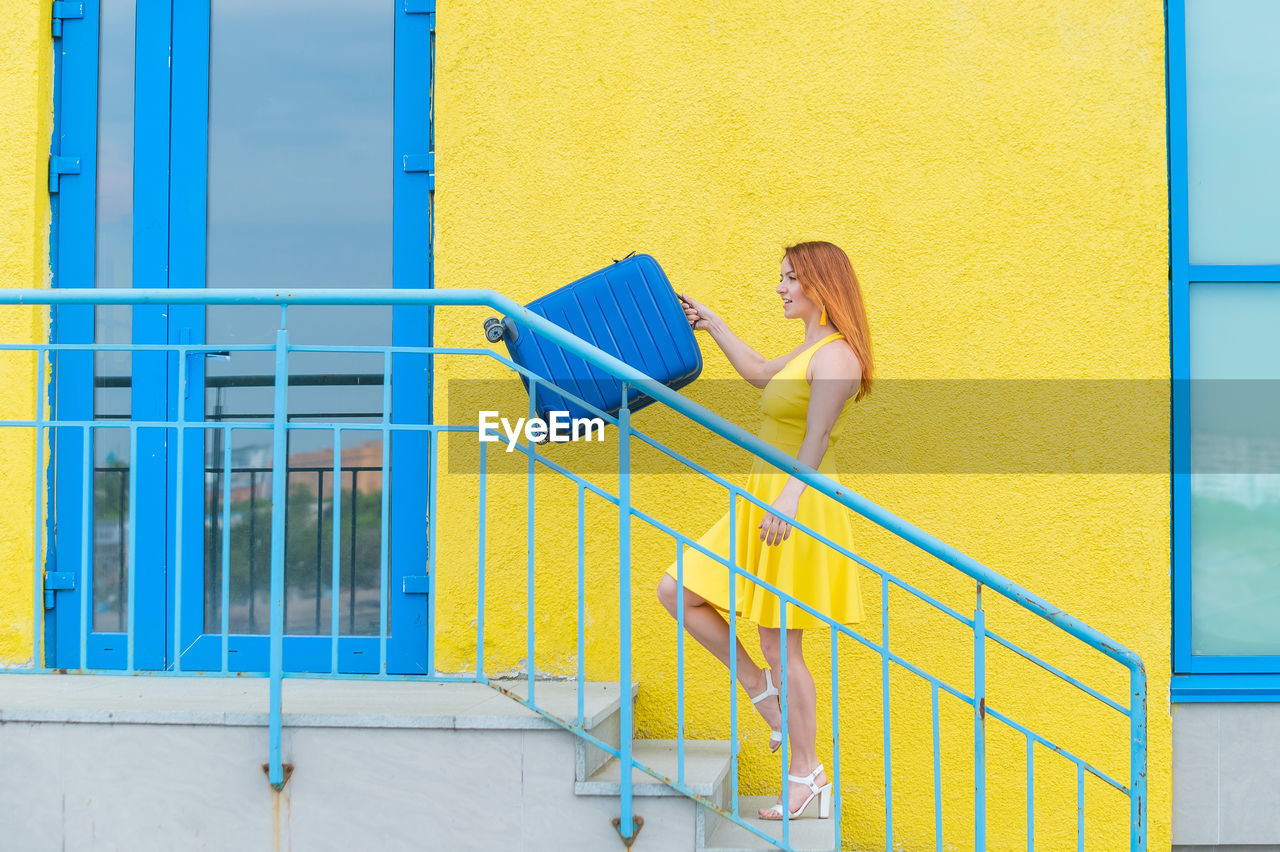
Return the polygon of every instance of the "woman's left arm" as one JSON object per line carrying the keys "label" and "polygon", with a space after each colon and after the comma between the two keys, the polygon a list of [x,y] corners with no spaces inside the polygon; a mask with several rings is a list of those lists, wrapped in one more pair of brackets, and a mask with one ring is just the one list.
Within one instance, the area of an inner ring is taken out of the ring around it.
{"label": "woman's left arm", "polygon": [[[847,401],[857,390],[861,377],[861,367],[852,350],[844,346],[823,346],[815,353],[811,362],[812,374],[809,405],[807,410],[805,436],[796,456],[797,460],[815,469],[820,466],[829,446],[830,434]],[[789,478],[771,506],[781,514],[795,518],[801,494],[807,485],[795,476]],[[778,544],[790,536],[791,524],[776,514],[768,513],[759,526],[761,538],[768,545]]]}

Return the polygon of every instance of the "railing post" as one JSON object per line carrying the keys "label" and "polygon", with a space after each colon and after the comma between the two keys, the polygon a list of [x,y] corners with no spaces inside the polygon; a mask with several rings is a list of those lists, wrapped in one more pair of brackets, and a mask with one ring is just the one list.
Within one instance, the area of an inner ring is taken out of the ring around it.
{"label": "railing post", "polygon": [[618,414],[619,442],[619,630],[620,651],[619,672],[620,700],[620,819],[618,830],[624,844],[629,848],[634,841],[637,829],[633,816],[632,772],[633,768],[633,711],[630,694],[631,670],[630,573],[630,530],[631,508],[630,483],[630,440],[629,383],[623,382],[622,387],[622,404]]}
{"label": "railing post", "polygon": [[577,692],[576,726],[581,730],[585,730],[585,579],[585,486],[578,482],[577,487],[577,667]]}
{"label": "railing post", "polygon": [[[535,559],[535,521],[536,493],[535,484],[537,445],[533,440],[528,440],[526,514],[526,564],[527,624],[526,649],[528,680],[527,685],[527,700],[530,705],[535,705],[536,655]],[[528,416],[531,422],[537,415],[537,401],[538,382],[531,380],[528,386],[529,399]]]}
{"label": "railing post", "polygon": [[[45,659],[44,635],[45,631],[45,596],[50,593],[44,592],[45,578],[44,542],[42,535],[44,497],[43,490],[45,476],[44,447],[45,384],[44,361],[44,349],[37,350],[36,369],[37,390],[35,403],[36,441],[35,492],[33,539],[34,580],[33,647],[33,663],[38,668],[50,667],[51,661]],[[80,663],[81,668],[88,668],[87,659],[82,656]],[[82,485],[83,489],[92,489],[92,480]],[[81,592],[82,597],[90,593],[87,584]],[[82,621],[81,636],[88,630]],[[86,516],[81,523],[88,524],[91,520]],[[135,465],[131,456],[130,465]]]}
{"label": "railing post", "polygon": [[839,706],[840,702],[838,656],[838,634],[835,625],[830,626],[830,639],[831,659],[830,664],[832,715],[832,729],[833,747],[832,756],[834,792],[832,808],[834,816],[834,852],[839,852],[842,848],[842,806],[840,756],[840,735]]}
{"label": "railing post", "polygon": [[685,719],[684,690],[684,609],[683,541],[676,539],[676,565],[677,581],[676,585],[677,669],[677,787],[683,791],[685,787],[685,745],[684,741]]}
{"label": "railing post", "polygon": [[285,523],[287,484],[287,401],[288,367],[287,359],[288,335],[282,307],[281,327],[277,330],[275,348],[275,376],[273,421],[271,570],[270,575],[270,641],[269,754],[268,775],[271,786],[278,791],[282,789],[285,782],[281,754],[283,651],[283,630]]}
{"label": "railing post", "polygon": [[985,637],[985,617],[982,605],[982,584],[978,583],[974,619],[974,677],[975,743],[975,850],[982,852],[986,849],[985,840]]}
{"label": "railing post", "polygon": [[1138,660],[1131,664],[1130,720],[1131,738],[1130,804],[1131,818],[1131,852],[1145,852],[1147,845],[1147,692],[1145,671]]}
{"label": "railing post", "polygon": [[[335,426],[333,430],[333,460],[331,512],[331,589],[335,591],[331,595],[330,629],[331,655],[331,672],[336,676],[339,672],[341,561],[341,525],[342,521],[341,496],[342,435],[340,427]],[[230,474],[224,474],[228,479]],[[231,441],[227,441],[228,448]]]}
{"label": "railing post", "polygon": [[[730,652],[729,657],[729,705],[730,737],[729,744],[730,758],[730,811],[735,819],[739,814],[738,792],[739,788],[739,748],[737,730],[737,653]],[[737,550],[736,507],[737,491],[729,490],[729,595],[728,618],[730,642],[732,648],[738,634],[736,617],[737,609],[736,593],[737,577]],[[787,752],[786,725],[782,724],[781,756],[784,766]],[[780,707],[785,722],[785,705],[780,699]],[[683,585],[678,591],[683,596]]]}
{"label": "railing post", "polygon": [[[476,653],[476,679],[480,682],[486,682],[484,639],[486,531],[487,500],[486,496],[487,474],[487,442],[479,442],[478,508],[477,614]],[[434,465],[437,460],[433,457],[430,463]]]}
{"label": "railing post", "polygon": [[890,701],[890,679],[889,586],[887,576],[881,576],[882,617],[881,634],[883,759],[885,792],[885,846],[887,850],[893,849],[893,818],[892,752]]}

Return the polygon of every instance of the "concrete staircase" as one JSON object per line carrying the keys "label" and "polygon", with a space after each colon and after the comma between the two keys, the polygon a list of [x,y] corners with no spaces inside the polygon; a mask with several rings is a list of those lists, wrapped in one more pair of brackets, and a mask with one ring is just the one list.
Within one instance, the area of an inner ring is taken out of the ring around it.
{"label": "concrete staircase", "polygon": [[[619,814],[619,762],[548,720],[485,685],[299,678],[284,680],[282,751],[292,771],[283,792],[272,791],[261,768],[267,756],[267,680],[260,678],[0,674],[0,846],[31,852],[66,849],[193,850],[504,850],[599,852],[624,849],[610,821]],[[724,852],[776,848],[638,770],[634,773],[635,811],[645,822],[632,848],[636,852]],[[726,808],[729,801],[729,754],[727,742],[686,742],[686,781],[695,792]],[[621,698],[617,684],[588,684],[584,725],[596,738],[617,747]],[[535,685],[538,706],[561,720],[577,713],[573,682],[539,681]],[[832,850],[833,820],[807,819],[792,823],[793,849]],[[635,756],[671,778],[677,773],[675,741],[635,741]],[[752,814],[770,798],[740,798],[740,813]],[[523,697],[528,683],[507,681],[503,686]],[[757,823],[777,837],[780,823]]]}
{"label": "concrete staircase", "polygon": [[[646,820],[632,848],[638,852],[647,848],[712,852],[741,852],[779,848],[714,810],[701,805],[640,770],[633,770],[632,781],[635,813]],[[685,784],[694,794],[704,797],[726,812],[731,806],[729,741],[723,740],[685,740]],[[574,794],[581,798],[601,797],[617,814],[622,766],[617,759],[575,737]],[[798,852],[829,852],[834,849],[834,821],[805,818],[791,823],[788,846]],[[634,740],[634,758],[674,782],[678,774],[677,740]],[[588,733],[616,748],[619,743],[619,708],[617,684],[592,684],[612,697],[605,713],[594,719]],[[774,837],[782,837],[782,823],[760,820],[755,814],[775,801],[775,797],[739,797],[739,811],[754,827]],[[570,719],[575,711],[556,712],[556,698],[544,699],[539,692],[538,704],[561,719]],[[644,835],[656,827],[676,845],[650,846],[655,840]],[[680,840],[692,826],[692,837]]]}
{"label": "concrete staircase", "polygon": [[[779,847],[755,835],[713,810],[697,804],[645,773],[633,770],[633,783],[636,813],[644,817],[652,800],[673,798],[685,803],[692,816],[693,836],[691,848],[700,852],[739,852],[774,849]],[[685,741],[685,782],[691,791],[712,801],[725,810],[730,807],[730,758],[728,741]],[[806,819],[793,821],[790,830],[790,847],[797,850],[830,850],[834,848],[834,820]],[[633,753],[639,761],[674,780],[678,774],[676,740],[636,740]],[[574,784],[577,796],[611,796],[616,809],[620,783],[620,763],[612,757],[585,779]],[[739,797],[739,813],[748,817],[753,826],[775,837],[781,837],[782,824],[755,818],[756,811],[773,803],[776,797],[761,797]],[[641,849],[640,840],[649,824],[648,819],[633,849]]]}

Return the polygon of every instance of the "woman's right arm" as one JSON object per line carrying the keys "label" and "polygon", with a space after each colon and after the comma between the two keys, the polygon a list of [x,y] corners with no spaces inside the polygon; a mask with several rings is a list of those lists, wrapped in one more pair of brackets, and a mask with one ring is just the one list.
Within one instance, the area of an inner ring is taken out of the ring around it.
{"label": "woman's right arm", "polygon": [[736,371],[753,386],[763,388],[776,373],[780,371],[796,353],[798,349],[772,360],[766,359],[738,337],[719,316],[704,305],[682,293],[680,296],[686,317],[695,330],[706,330],[720,347]]}

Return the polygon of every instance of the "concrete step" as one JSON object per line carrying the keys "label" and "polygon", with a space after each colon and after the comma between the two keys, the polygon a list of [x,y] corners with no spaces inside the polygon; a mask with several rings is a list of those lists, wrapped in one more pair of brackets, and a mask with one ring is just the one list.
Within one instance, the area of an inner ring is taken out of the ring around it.
{"label": "concrete step", "polygon": [[[752,833],[726,818],[705,808],[699,808],[697,834],[699,852],[757,852],[761,850],[773,850],[781,847]],[[839,848],[836,841],[834,819],[817,819],[816,802],[810,805],[810,815],[790,822],[789,847],[800,852],[828,852]],[[759,809],[768,807],[778,800],[776,796],[740,796],[738,801],[739,813],[743,820],[777,840],[782,836],[783,826],[781,822],[762,820],[755,815]]]}
{"label": "concrete step", "polygon": [[[691,792],[709,799],[725,810],[730,806],[730,752],[728,742],[723,740],[696,740],[685,742],[685,783]],[[741,852],[777,849],[781,847],[750,832],[713,810],[697,804],[692,847],[698,852]],[[806,817],[791,822],[789,847],[800,852],[829,852],[837,848],[834,835],[835,820]],[[676,740],[635,740],[633,750],[636,759],[674,781],[678,775]],[[620,793],[620,761],[611,758],[586,779],[574,784],[577,796],[617,797]],[[644,817],[651,806],[642,800],[651,798],[682,799],[682,794],[646,773],[634,769],[632,779],[636,813]],[[782,823],[758,819],[756,812],[774,803],[776,796],[744,796],[739,798],[739,814],[754,827],[777,839],[782,835]],[[816,803],[810,806],[810,814],[816,817]]]}
{"label": "concrete step", "polygon": [[[730,763],[729,743],[722,740],[686,740],[684,752],[685,768],[685,785],[690,791],[719,803],[727,801],[727,781]],[[634,740],[633,751],[635,759],[674,781],[678,778],[678,753],[676,740]],[[619,796],[621,783],[621,765],[617,758],[611,758],[586,779],[576,782],[575,791],[580,796]],[[636,797],[678,797],[682,794],[646,773],[633,768],[632,776],[633,792]]]}

